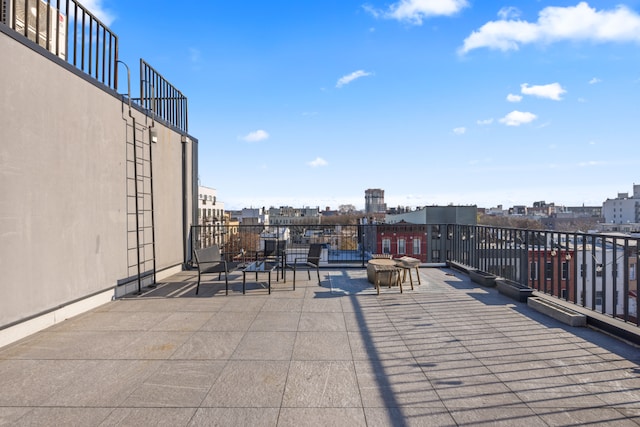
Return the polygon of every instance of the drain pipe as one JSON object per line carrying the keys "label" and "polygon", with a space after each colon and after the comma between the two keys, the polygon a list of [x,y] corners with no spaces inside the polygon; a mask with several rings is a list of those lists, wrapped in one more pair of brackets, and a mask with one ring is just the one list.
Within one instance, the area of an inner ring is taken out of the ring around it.
{"label": "drain pipe", "polygon": [[183,269],[186,269],[188,257],[188,242],[189,238],[188,227],[188,215],[187,208],[188,204],[187,189],[187,150],[188,146],[191,141],[189,137],[183,134],[181,138],[182,146],[182,205],[183,239]]}
{"label": "drain pipe", "polygon": [[[155,213],[153,177],[153,144],[158,143],[158,136],[155,130],[155,110],[156,108],[155,89],[153,85],[149,84],[150,89],[151,107],[151,124],[148,128],[149,134],[149,160],[150,170],[151,216],[152,251],[153,261],[153,277],[152,284],[148,285],[151,289],[156,287],[156,262],[155,227]],[[145,84],[141,83],[141,90],[142,92]],[[140,99],[144,99],[142,95]],[[145,114],[145,122],[147,116]],[[143,80],[142,82],[149,83]]]}

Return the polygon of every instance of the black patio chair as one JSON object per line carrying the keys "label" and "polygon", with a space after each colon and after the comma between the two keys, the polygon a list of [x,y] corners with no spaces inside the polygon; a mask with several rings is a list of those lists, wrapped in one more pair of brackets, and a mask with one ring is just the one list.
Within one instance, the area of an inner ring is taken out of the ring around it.
{"label": "black patio chair", "polygon": [[310,270],[315,268],[318,280],[318,285],[321,286],[320,276],[319,271],[319,266],[321,253],[323,245],[321,244],[311,244],[308,253],[306,257],[295,258],[293,266],[293,287],[295,291],[296,271],[301,268],[307,269],[309,281],[311,279]]}
{"label": "black patio chair", "polygon": [[198,281],[196,291],[196,295],[198,294],[201,281],[201,276],[204,274],[218,274],[218,279],[219,281],[223,272],[225,275],[225,287],[226,295],[228,295],[228,273],[236,270],[241,263],[233,261],[226,261],[221,253],[218,245],[214,245],[210,247],[202,249],[196,249],[194,252],[196,262],[198,270]]}
{"label": "black patio chair", "polygon": [[260,258],[265,261],[275,263],[278,265],[277,270],[277,281],[282,276],[286,283],[286,240],[280,240],[278,241],[269,239],[264,241],[264,250],[261,251]]}

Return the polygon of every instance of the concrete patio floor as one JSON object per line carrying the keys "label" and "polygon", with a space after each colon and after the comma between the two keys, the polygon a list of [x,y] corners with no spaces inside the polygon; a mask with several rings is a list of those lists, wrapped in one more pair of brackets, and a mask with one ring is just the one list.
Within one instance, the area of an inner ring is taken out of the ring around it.
{"label": "concrete patio floor", "polygon": [[195,296],[196,272],[181,272],[145,295],[117,300],[0,349],[0,425],[138,426],[147,425],[186,426],[495,426],[640,425],[640,349],[589,328],[570,328],[499,294],[494,289],[480,288],[463,275],[444,268],[420,269],[422,285],[400,294],[397,289],[384,288],[378,297],[362,269],[321,270],[322,286],[302,275],[294,292],[290,283],[274,282],[271,296],[261,284],[252,283],[244,296],[241,290],[242,273],[233,273],[230,295],[225,296],[223,280],[204,284]]}

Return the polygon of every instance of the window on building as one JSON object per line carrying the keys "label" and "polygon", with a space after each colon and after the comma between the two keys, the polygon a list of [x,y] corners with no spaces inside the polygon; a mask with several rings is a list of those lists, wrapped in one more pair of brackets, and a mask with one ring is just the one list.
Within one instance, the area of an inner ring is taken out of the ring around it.
{"label": "window on building", "polygon": [[636,280],[636,268],[637,264],[630,264],[629,267],[629,280]]}
{"label": "window on building", "polygon": [[421,252],[421,239],[415,238],[413,240],[413,252],[411,252],[415,255],[419,255]]}
{"label": "window on building", "polygon": [[530,271],[530,280],[537,280],[538,278],[538,262],[536,261],[532,261],[534,262],[530,262],[530,267],[529,265]]}
{"label": "window on building", "polygon": [[387,238],[383,239],[382,240],[382,253],[385,254],[390,254],[391,252],[390,247],[391,249],[391,240]]}
{"label": "window on building", "polygon": [[562,288],[561,291],[561,297],[562,299],[566,299],[567,297],[567,292],[566,288]]}
{"label": "window on building", "polygon": [[596,291],[596,302],[595,300],[596,306],[602,306],[602,291]]}
{"label": "window on building", "polygon": [[550,261],[546,261],[545,268],[545,279],[547,280],[551,280],[553,275],[553,263]]}
{"label": "window on building", "polygon": [[440,251],[438,250],[432,250],[431,257],[432,255],[432,261],[437,262],[441,261],[440,260]]}
{"label": "window on building", "polygon": [[561,264],[562,270],[562,280],[568,280],[569,276],[569,263],[567,262],[562,262],[562,266]]}
{"label": "window on building", "polygon": [[406,243],[405,239],[398,239],[397,244],[398,249],[397,253],[400,254],[406,254]]}

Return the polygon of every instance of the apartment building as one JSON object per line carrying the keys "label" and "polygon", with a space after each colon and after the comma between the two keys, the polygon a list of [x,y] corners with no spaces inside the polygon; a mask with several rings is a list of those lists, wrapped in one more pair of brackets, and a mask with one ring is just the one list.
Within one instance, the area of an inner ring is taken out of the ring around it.
{"label": "apartment building", "polygon": [[252,225],[268,226],[270,222],[269,221],[269,214],[265,208],[244,208],[240,210],[229,211],[232,220],[237,220],[239,224],[243,226]]}
{"label": "apartment building", "polygon": [[[602,214],[606,224],[617,224],[621,225],[626,224],[636,224],[640,223],[640,185],[633,184],[633,192],[631,196],[627,193],[618,193],[617,197],[613,199],[608,199],[603,203]],[[614,232],[618,230],[610,230]]]}
{"label": "apartment building", "polygon": [[268,211],[269,220],[271,225],[303,225],[320,224],[321,220],[321,215],[319,207],[312,208],[308,207],[299,208],[295,208],[288,206],[282,206],[278,208],[271,207]]}
{"label": "apartment building", "polygon": [[473,225],[477,224],[477,208],[474,204],[473,206],[426,206],[413,211],[395,215],[386,214],[384,222],[390,224],[402,222],[402,221],[415,224],[458,224]]}
{"label": "apartment building", "polygon": [[403,221],[396,224],[381,224],[376,227],[377,236],[376,253],[389,254],[395,258],[399,258],[403,256],[408,256],[419,259],[422,263],[427,261],[427,246],[428,226],[424,224],[410,224]]}
{"label": "apartment building", "polygon": [[216,189],[204,186],[199,186],[198,191],[198,225],[208,225],[213,224],[222,225],[224,218],[224,203],[217,199],[217,193]]}

